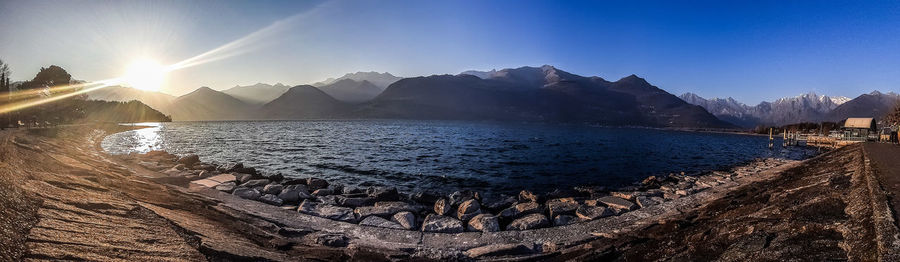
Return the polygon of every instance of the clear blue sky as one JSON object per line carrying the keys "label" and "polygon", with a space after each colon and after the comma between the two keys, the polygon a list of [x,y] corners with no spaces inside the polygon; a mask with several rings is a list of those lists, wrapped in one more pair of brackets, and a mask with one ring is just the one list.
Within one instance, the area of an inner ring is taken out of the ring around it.
{"label": "clear blue sky", "polygon": [[283,20],[275,29],[253,37],[237,50],[240,54],[169,73],[164,92],[182,94],[203,85],[219,89],[258,82],[304,84],[355,71],[386,71],[401,76],[415,76],[547,64],[581,75],[597,75],[612,81],[633,73],[672,93],[694,92],[706,97],[733,97],[748,104],[808,92],[854,97],[873,90],[896,91],[900,82],[900,1],[877,2],[799,1],[592,1],[582,3],[571,1],[220,1],[0,1],[0,58],[12,65],[14,81],[32,77],[42,65],[60,64],[78,79],[97,80],[121,75],[124,66],[139,57],[150,57],[171,64],[215,48]]}

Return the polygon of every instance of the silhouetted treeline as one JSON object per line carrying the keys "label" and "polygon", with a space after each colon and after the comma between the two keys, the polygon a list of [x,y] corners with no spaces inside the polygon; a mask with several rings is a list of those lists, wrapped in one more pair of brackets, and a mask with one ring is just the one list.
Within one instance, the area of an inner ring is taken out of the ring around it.
{"label": "silhouetted treeline", "polygon": [[[81,121],[102,122],[155,122],[172,121],[169,117],[149,107],[138,101],[124,102],[89,101],[86,94],[78,93],[84,86],[72,80],[72,76],[59,66],[53,65],[46,68],[41,68],[33,79],[22,83],[14,91],[9,83],[8,74],[8,66],[6,71],[0,70],[0,75],[6,79],[0,82],[0,108],[14,109],[2,116],[0,127],[34,127],[73,123]],[[23,107],[13,107],[36,101],[47,101]],[[0,61],[0,68],[6,65]]]}

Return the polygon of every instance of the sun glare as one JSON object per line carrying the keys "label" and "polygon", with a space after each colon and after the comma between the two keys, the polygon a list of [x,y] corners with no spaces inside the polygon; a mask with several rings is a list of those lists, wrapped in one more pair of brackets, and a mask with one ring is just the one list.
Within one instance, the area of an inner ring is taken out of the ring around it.
{"label": "sun glare", "polygon": [[129,66],[123,79],[125,84],[131,87],[143,90],[152,91],[158,91],[161,87],[165,78],[166,68],[153,60],[142,59],[134,62]]}

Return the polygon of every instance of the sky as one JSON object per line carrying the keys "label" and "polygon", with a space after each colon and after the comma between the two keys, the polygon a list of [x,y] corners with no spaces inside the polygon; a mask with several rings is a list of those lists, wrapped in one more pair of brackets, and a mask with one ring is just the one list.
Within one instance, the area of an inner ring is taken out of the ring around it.
{"label": "sky", "polygon": [[570,73],[613,80],[634,74],[675,95],[690,91],[705,97],[733,97],[748,104],[811,92],[852,98],[875,90],[896,92],[900,83],[900,1],[526,1],[406,1],[354,1],[332,0],[300,1],[86,1],[0,0],[0,58],[11,66],[13,82],[32,78],[42,66],[60,65],[77,79],[95,81],[124,75],[127,65],[142,58],[156,60],[163,64],[175,64],[207,52],[167,75],[162,91],[178,96],[205,85],[218,90],[257,83],[307,84],[357,71],[379,71],[405,77],[550,64]]}

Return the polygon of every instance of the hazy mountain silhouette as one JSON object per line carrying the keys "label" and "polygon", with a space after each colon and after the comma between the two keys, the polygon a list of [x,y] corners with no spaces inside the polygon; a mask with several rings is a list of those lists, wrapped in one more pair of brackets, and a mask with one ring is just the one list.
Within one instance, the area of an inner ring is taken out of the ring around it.
{"label": "hazy mountain silhouette", "polygon": [[336,99],[347,102],[356,103],[368,101],[374,98],[381,93],[383,89],[366,80],[358,81],[350,79],[342,79],[331,84],[319,87],[319,89]]}
{"label": "hazy mountain silhouette", "polygon": [[338,78],[329,78],[324,81],[312,84],[313,86],[320,87],[332,84],[336,82],[341,80],[348,79],[356,81],[367,81],[382,89],[384,89],[391,84],[403,78],[398,77],[386,72],[382,73],[372,72],[363,72],[349,73],[342,76]]}
{"label": "hazy mountain silhouette", "polygon": [[884,93],[874,91],[868,94],[864,94],[842,104],[829,112],[825,118],[830,121],[840,121],[850,117],[874,117],[878,119],[884,116],[900,102],[900,95],[892,92]]}
{"label": "hazy mountain silhouette", "polygon": [[274,85],[259,83],[248,86],[236,86],[226,90],[221,91],[248,104],[262,104],[267,103],[275,99],[287,91],[291,87],[278,83]]}
{"label": "hazy mountain silhouette", "polygon": [[246,103],[238,99],[221,92],[205,87],[201,87],[194,91],[173,100],[170,110],[172,119],[176,121],[218,120],[246,120],[252,118],[257,107]]}
{"label": "hazy mountain silhouette", "polygon": [[259,111],[258,118],[265,119],[322,119],[341,118],[345,116],[345,112],[349,109],[349,105],[343,102],[337,100],[315,87],[310,85],[300,85],[291,88],[281,96],[263,106]]}
{"label": "hazy mountain silhouette", "polygon": [[495,70],[485,71],[469,70],[461,73],[459,74],[462,75],[472,75],[478,77],[482,79],[487,79],[492,77],[497,71]]}
{"label": "hazy mountain silhouette", "polygon": [[585,77],[576,75],[548,66],[505,69],[493,73],[487,80],[468,74],[406,78],[391,85],[371,102],[358,109],[355,113],[368,117],[434,119],[477,119],[594,122],[607,125],[633,125],[667,127],[713,127],[722,128],[734,126],[716,118],[698,106],[691,105],[635,76],[626,77],[616,82],[609,82],[597,77]]}
{"label": "hazy mountain silhouette", "polygon": [[116,86],[111,86],[91,91],[87,93],[88,99],[93,100],[115,101],[122,102],[137,100],[165,114],[169,114],[168,110],[175,96],[159,92],[147,91],[128,87]]}

